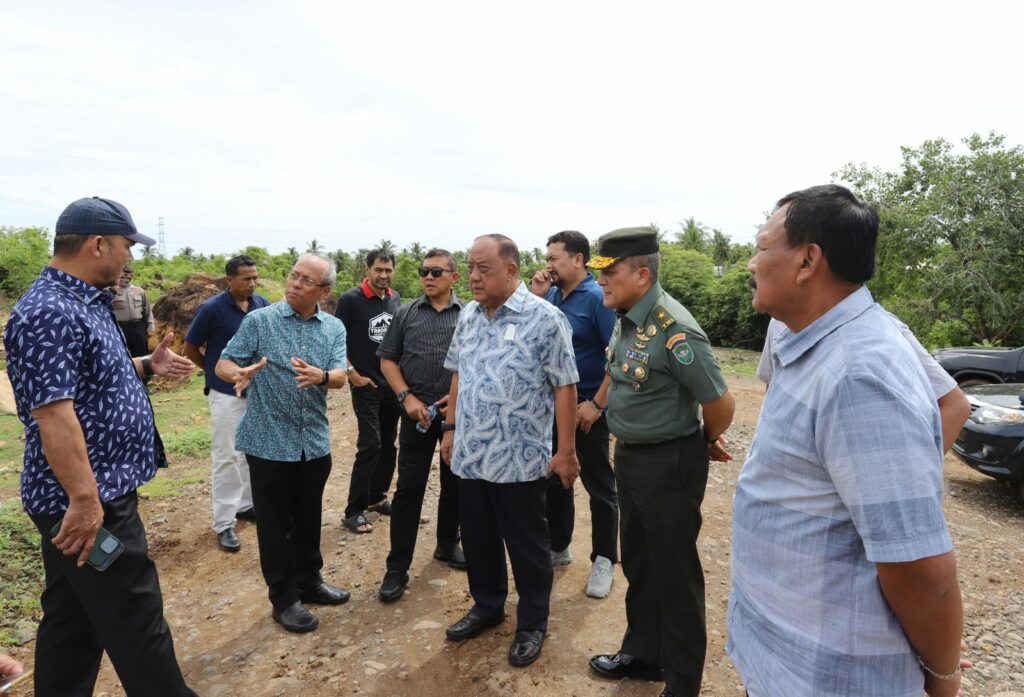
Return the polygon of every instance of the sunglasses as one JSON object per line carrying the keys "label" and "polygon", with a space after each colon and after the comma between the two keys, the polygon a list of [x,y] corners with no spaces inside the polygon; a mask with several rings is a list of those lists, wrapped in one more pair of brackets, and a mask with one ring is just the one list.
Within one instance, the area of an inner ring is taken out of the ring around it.
{"label": "sunglasses", "polygon": [[425,278],[429,275],[436,279],[441,277],[446,272],[450,270],[439,267],[433,267],[429,268],[425,267],[418,267],[418,277]]}

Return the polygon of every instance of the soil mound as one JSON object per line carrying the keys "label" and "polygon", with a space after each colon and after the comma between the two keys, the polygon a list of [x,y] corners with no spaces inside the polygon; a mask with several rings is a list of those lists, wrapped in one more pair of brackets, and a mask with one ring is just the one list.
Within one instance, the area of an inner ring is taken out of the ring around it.
{"label": "soil mound", "polygon": [[185,335],[200,305],[208,299],[227,287],[226,278],[204,273],[194,273],[189,276],[179,285],[169,291],[153,304],[152,311],[155,323],[155,332],[150,341],[150,347],[155,348],[157,342],[169,332],[174,331],[175,337],[171,349],[181,355]]}

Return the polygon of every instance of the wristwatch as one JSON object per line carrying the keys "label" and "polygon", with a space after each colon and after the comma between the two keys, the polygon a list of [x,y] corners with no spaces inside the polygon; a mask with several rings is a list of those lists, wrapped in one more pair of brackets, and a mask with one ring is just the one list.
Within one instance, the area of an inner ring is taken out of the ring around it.
{"label": "wristwatch", "polygon": [[450,423],[442,422],[441,429],[442,433],[456,430],[456,426],[454,423]]}
{"label": "wristwatch", "polygon": [[404,403],[404,400],[412,393],[408,390],[403,390],[396,395],[396,399],[400,404]]}

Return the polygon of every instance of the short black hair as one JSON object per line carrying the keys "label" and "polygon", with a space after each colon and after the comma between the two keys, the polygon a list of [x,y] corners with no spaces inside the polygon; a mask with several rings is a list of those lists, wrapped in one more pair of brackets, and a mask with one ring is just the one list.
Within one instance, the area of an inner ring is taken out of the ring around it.
{"label": "short black hair", "polygon": [[55,235],[53,246],[53,256],[71,257],[77,254],[91,236],[90,235],[68,234]]}
{"label": "short black hair", "polygon": [[547,241],[548,246],[555,243],[562,243],[566,251],[572,255],[578,254],[582,254],[584,263],[590,260],[590,243],[586,236],[577,231],[566,230],[557,233],[549,237]]}
{"label": "short black hair", "polygon": [[256,260],[249,256],[243,254],[232,257],[226,262],[225,269],[226,276],[235,277],[241,267],[256,266],[257,264]]}
{"label": "short black hair", "polygon": [[504,235],[497,233],[490,233],[476,237],[477,240],[486,238],[494,240],[498,243],[498,252],[500,257],[509,261],[514,261],[518,267],[521,267],[521,259],[519,250],[517,244],[510,238]]}
{"label": "short black hair", "polygon": [[831,184],[812,187],[789,194],[777,202],[776,210],[788,204],[784,226],[789,245],[812,243],[819,246],[833,274],[840,279],[850,283],[863,283],[873,277],[879,221],[878,213],[873,207],[857,198],[850,190],[838,185]]}
{"label": "short black hair", "polygon": [[371,268],[376,261],[389,262],[393,265],[395,265],[395,254],[384,249],[380,248],[376,248],[369,251],[366,256],[366,267]]}
{"label": "short black hair", "polygon": [[446,257],[449,262],[449,270],[453,272],[457,271],[457,263],[452,253],[444,249],[438,248],[431,248],[424,254],[424,260],[434,257]]}

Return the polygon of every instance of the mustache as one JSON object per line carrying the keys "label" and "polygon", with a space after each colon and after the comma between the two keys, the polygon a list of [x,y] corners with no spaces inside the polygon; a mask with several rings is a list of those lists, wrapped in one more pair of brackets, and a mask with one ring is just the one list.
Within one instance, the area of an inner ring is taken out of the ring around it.
{"label": "mustache", "polygon": [[747,280],[747,284],[751,289],[755,289],[757,288],[757,284],[756,277],[752,275]]}

